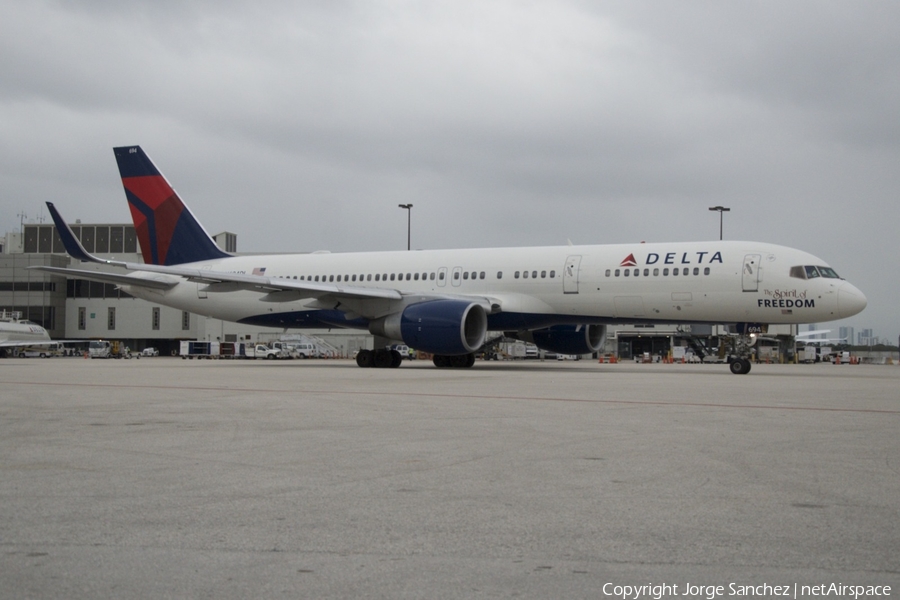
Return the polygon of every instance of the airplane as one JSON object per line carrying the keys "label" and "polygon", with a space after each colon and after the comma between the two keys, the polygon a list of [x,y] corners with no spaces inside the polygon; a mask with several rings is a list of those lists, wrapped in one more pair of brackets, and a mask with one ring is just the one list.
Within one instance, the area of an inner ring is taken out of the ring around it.
{"label": "airplane", "polygon": [[35,346],[48,346],[56,343],[50,337],[46,329],[30,321],[22,319],[20,313],[3,311],[0,314],[0,351],[3,355],[16,354],[15,348],[19,348]]}
{"label": "airplane", "polygon": [[[144,260],[143,264],[99,258],[87,252],[52,203],[46,203],[68,254],[77,259],[119,267],[125,271],[109,272],[42,266],[33,268],[69,276],[113,283],[137,298],[222,320],[282,328],[356,328],[434,355],[435,367],[469,368],[491,332],[535,343],[540,348],[562,354],[590,354],[603,348],[607,326],[614,324],[691,323],[731,324],[744,337],[764,331],[764,324],[811,323],[846,318],[861,312],[868,303],[864,294],[817,257],[803,251],[770,243],[730,241],[342,253],[321,253],[239,256],[221,250],[139,145],[113,148]],[[400,354],[387,349],[361,350],[355,359],[360,367],[399,367]],[[741,345],[729,362],[733,374],[750,372],[749,350]]]}

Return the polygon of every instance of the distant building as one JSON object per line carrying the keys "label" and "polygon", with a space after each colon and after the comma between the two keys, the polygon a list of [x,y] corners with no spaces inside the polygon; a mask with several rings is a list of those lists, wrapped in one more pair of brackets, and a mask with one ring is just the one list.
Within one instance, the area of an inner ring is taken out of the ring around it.
{"label": "distant building", "polygon": [[853,345],[855,341],[855,332],[854,327],[841,326],[838,332],[838,337],[845,340],[847,344]]}

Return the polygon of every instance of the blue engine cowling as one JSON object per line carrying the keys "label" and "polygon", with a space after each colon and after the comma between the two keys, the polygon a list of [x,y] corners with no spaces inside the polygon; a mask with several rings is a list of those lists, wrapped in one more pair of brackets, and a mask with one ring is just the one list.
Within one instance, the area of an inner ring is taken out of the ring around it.
{"label": "blue engine cowling", "polygon": [[540,348],[544,350],[561,354],[581,355],[597,352],[602,348],[606,338],[606,325],[558,325],[543,329],[530,332],[533,343]]}
{"label": "blue engine cowling", "polygon": [[411,348],[439,355],[465,355],[476,351],[483,345],[487,330],[487,314],[481,305],[461,300],[447,300],[432,300],[407,306],[401,313],[385,317],[372,322],[369,328],[372,333],[396,340],[401,340]]}

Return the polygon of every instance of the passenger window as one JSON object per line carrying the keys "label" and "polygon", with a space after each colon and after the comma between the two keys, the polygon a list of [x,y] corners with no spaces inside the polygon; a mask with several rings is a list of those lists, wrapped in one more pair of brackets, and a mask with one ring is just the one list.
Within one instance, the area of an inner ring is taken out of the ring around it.
{"label": "passenger window", "polygon": [[608,268],[605,272],[605,276],[608,277],[612,276],[611,275],[611,270],[609,269]]}
{"label": "passenger window", "polygon": [[392,273],[390,275],[390,281],[395,281],[395,275],[396,274]]}
{"label": "passenger window", "polygon": [[536,271],[532,271],[532,278],[537,278],[537,271],[535,270]]}
{"label": "passenger window", "polygon": [[621,270],[617,269],[615,271],[615,277],[619,277],[620,275],[620,271]]}
{"label": "passenger window", "polygon": [[639,277],[640,275],[640,269],[636,269],[638,268],[634,269],[634,275],[635,277]]}
{"label": "passenger window", "polygon": [[654,267],[653,274],[654,277],[659,276],[659,269]]}
{"label": "passenger window", "polygon": [[460,272],[459,271],[455,271],[453,274],[454,281],[455,280],[459,280],[460,274]]}
{"label": "passenger window", "polygon": [[673,276],[677,276],[679,274],[679,270],[680,269],[676,268],[672,270],[672,274]]}
{"label": "passenger window", "polygon": [[334,275],[330,275],[329,278],[329,282],[334,282]]}
{"label": "passenger window", "polygon": [[630,276],[630,269],[625,269],[623,273],[624,276],[626,277]]}
{"label": "passenger window", "polygon": [[520,272],[518,271],[517,270],[514,274],[514,278],[517,279],[520,277]]}
{"label": "passenger window", "polygon": [[503,274],[502,271],[498,271],[497,274],[497,280],[502,279]]}
{"label": "passenger window", "polygon": [[468,280],[469,278],[469,274],[468,272],[464,272],[463,274],[463,278],[464,280]]}
{"label": "passenger window", "polygon": [[699,268],[697,267],[696,266],[693,270],[693,274],[696,276],[699,275]]}
{"label": "passenger window", "polygon": [[649,269],[645,268],[644,271],[643,275],[646,277],[647,276],[649,276]]}
{"label": "passenger window", "polygon": [[411,280],[411,275],[412,274],[408,273],[406,275],[406,280],[409,281]]}
{"label": "passenger window", "polygon": [[432,272],[430,275],[430,280],[435,280],[435,273]]}
{"label": "passenger window", "polygon": [[550,273],[550,278],[555,278],[555,270],[551,270]]}
{"label": "passenger window", "polygon": [[710,268],[708,267],[707,266],[704,270],[704,275],[710,275]]}
{"label": "passenger window", "polygon": [[541,271],[541,278],[546,278],[546,271]]}
{"label": "passenger window", "polygon": [[685,276],[689,275],[689,268],[684,268],[682,274]]}
{"label": "passenger window", "polygon": [[479,275],[479,279],[485,279],[485,272],[480,272]]}
{"label": "passenger window", "polygon": [[528,271],[524,271],[523,274],[523,278],[527,279],[529,277],[529,273]]}
{"label": "passenger window", "polygon": [[414,276],[414,280],[417,281],[419,280],[419,273],[415,273]]}
{"label": "passenger window", "polygon": [[439,276],[439,280],[442,281],[445,279],[445,274],[444,272],[440,272],[438,278]]}

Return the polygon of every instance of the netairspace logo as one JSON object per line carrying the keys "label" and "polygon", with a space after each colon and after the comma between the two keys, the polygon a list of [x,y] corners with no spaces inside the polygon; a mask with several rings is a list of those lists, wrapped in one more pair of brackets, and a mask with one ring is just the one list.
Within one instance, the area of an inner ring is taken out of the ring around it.
{"label": "netairspace logo", "polygon": [[840,583],[824,583],[815,585],[787,584],[772,584],[746,585],[731,583],[726,585],[666,584],[619,585],[612,583],[605,583],[602,589],[603,596],[618,598],[625,600],[660,600],[664,598],[702,598],[706,600],[714,600],[725,597],[759,597],[774,598],[783,597],[796,599],[803,598],[851,598],[855,600],[862,598],[891,597],[892,586],[876,585],[852,585]]}

